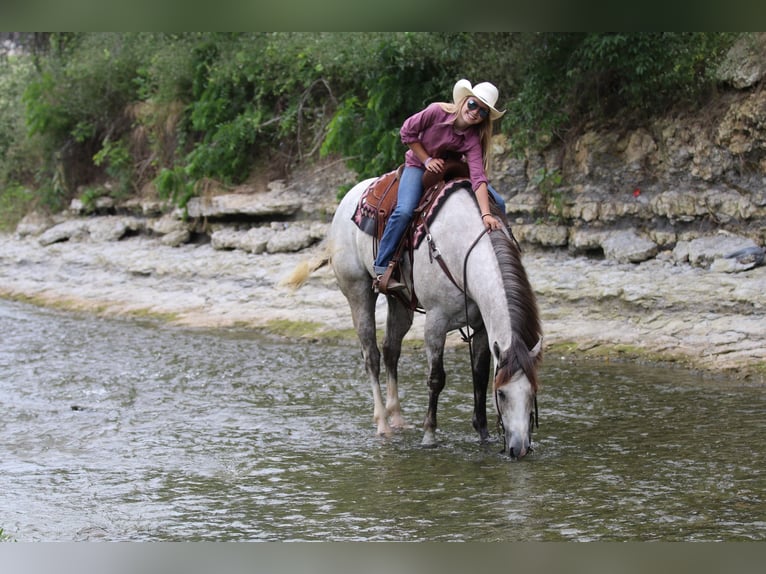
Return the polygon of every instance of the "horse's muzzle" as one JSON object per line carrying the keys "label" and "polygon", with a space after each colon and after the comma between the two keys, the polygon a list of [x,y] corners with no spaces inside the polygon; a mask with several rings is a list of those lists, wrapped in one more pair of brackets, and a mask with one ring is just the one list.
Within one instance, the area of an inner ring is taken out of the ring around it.
{"label": "horse's muzzle", "polygon": [[512,459],[516,459],[517,460],[522,458],[533,449],[531,449],[530,440],[526,437],[522,437],[517,433],[507,432],[505,434],[505,442],[504,453]]}

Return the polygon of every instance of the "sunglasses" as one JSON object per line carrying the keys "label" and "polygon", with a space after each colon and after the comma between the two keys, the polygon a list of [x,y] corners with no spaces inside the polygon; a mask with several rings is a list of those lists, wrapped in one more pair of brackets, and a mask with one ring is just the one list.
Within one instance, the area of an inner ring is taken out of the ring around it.
{"label": "sunglasses", "polygon": [[478,108],[478,113],[481,118],[486,119],[489,115],[489,110],[480,106],[474,99],[468,99],[467,106],[468,110],[473,111]]}

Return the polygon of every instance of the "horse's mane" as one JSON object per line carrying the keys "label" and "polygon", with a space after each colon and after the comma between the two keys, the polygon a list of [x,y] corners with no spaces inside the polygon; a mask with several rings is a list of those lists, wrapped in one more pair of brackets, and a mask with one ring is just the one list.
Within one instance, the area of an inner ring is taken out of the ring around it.
{"label": "horse's mane", "polygon": [[500,358],[501,369],[508,369],[508,378],[519,368],[523,370],[536,393],[538,383],[536,367],[542,358],[542,351],[534,358],[530,356],[530,351],[538,342],[542,336],[542,329],[535,295],[521,260],[521,252],[517,242],[503,233],[489,233],[501,272],[511,319],[511,327],[513,334],[513,341],[509,357]]}

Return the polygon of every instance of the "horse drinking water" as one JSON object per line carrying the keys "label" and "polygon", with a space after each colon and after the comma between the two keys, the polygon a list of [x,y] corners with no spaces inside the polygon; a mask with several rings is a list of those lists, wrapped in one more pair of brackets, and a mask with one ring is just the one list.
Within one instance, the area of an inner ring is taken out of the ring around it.
{"label": "horse drinking water", "polygon": [[[504,452],[513,458],[521,458],[530,450],[532,425],[536,420],[537,369],[541,359],[542,333],[535,296],[522,263],[518,246],[507,231],[486,232],[474,197],[470,190],[458,185],[457,189],[444,198],[440,208],[428,225],[426,237],[413,251],[412,257],[401,258],[401,278],[425,314],[425,346],[428,363],[429,400],[424,425],[423,445],[434,445],[436,440],[438,398],[445,385],[443,355],[447,332],[468,327],[473,330],[471,347],[474,403],[473,424],[482,441],[488,440],[486,401],[490,363],[494,365],[493,398],[505,441]],[[374,237],[361,230],[353,220],[362,195],[375,180],[369,179],[359,183],[346,194],[336,211],[329,234],[330,259],[339,287],[349,303],[353,322],[361,344],[365,368],[371,384],[374,404],[373,418],[379,434],[389,434],[392,429],[405,426],[398,395],[398,366],[402,341],[413,322],[413,307],[406,298],[387,294],[388,311],[382,353],[386,374],[386,401],[384,405],[380,384],[380,353],[376,338],[375,306],[378,293],[372,289]]]}

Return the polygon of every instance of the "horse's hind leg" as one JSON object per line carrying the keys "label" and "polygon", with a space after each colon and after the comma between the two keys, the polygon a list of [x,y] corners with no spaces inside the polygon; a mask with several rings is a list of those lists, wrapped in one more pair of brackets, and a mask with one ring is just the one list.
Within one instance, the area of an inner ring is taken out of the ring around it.
{"label": "horse's hind leg", "polygon": [[373,420],[377,426],[377,433],[381,435],[390,435],[392,431],[388,423],[379,381],[380,367],[380,352],[377,345],[375,314],[375,304],[377,296],[369,286],[369,282],[362,282],[351,288],[342,289],[350,305],[353,323],[361,345],[366,372],[370,381],[374,404],[373,415]]}
{"label": "horse's hind leg", "polygon": [[472,342],[472,352],[473,358],[472,371],[473,379],[474,411],[472,421],[473,426],[478,433],[482,442],[486,442],[490,439],[487,424],[486,399],[491,358],[487,330],[483,326],[474,332]]}
{"label": "horse's hind leg", "polygon": [[413,312],[394,297],[389,295],[386,330],[383,347],[383,358],[387,373],[386,384],[387,395],[386,404],[386,409],[392,428],[404,428],[408,426],[402,415],[398,391],[398,364],[401,353],[402,340],[412,325],[413,317]]}

